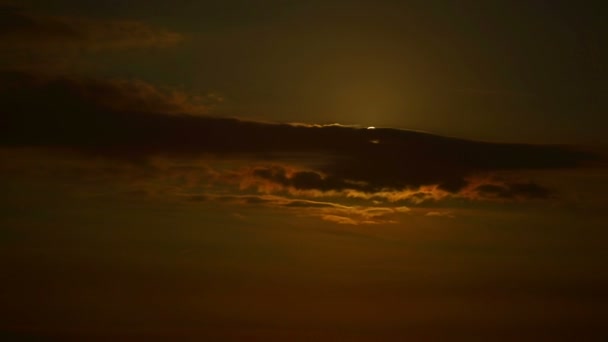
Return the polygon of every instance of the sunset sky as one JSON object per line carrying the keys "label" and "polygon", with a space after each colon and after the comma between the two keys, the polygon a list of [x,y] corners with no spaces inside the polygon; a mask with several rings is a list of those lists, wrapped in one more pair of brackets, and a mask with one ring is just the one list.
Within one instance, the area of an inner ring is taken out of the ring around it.
{"label": "sunset sky", "polygon": [[252,0],[194,1],[0,0],[0,263],[3,275],[0,287],[0,339],[4,341],[477,341],[603,340],[608,319],[608,162],[608,23],[602,1],[530,1]]}

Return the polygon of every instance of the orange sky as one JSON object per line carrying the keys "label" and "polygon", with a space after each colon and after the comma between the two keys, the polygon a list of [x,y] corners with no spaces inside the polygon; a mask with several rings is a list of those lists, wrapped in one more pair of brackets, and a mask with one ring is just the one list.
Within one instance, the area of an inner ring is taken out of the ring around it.
{"label": "orange sky", "polygon": [[607,192],[604,78],[606,24],[594,4],[485,2],[310,1],[298,4],[286,1],[40,1],[0,1],[0,265],[5,276],[0,289],[0,339],[46,341],[208,340],[212,341],[575,340],[595,340],[605,336],[606,256]]}

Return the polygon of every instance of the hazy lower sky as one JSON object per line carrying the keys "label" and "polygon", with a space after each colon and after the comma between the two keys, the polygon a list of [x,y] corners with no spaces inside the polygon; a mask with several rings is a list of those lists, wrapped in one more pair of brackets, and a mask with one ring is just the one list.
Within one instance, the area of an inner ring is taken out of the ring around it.
{"label": "hazy lower sky", "polygon": [[299,341],[604,340],[606,323],[608,194],[606,164],[608,25],[600,1],[276,1],[121,1],[0,1],[0,266],[5,277],[0,286],[0,339],[23,341]]}

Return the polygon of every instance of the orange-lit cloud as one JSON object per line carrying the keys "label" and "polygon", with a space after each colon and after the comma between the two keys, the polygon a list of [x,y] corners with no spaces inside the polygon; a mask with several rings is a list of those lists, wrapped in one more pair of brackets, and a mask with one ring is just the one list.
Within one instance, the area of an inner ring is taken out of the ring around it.
{"label": "orange-lit cloud", "polygon": [[348,205],[324,201],[318,201],[305,199],[291,198],[274,195],[189,195],[184,198],[190,202],[203,202],[212,201],[249,206],[263,206],[269,208],[280,209],[289,211],[296,215],[317,217],[324,220],[336,223],[356,225],[363,224],[371,224],[394,223],[398,222],[398,217],[403,214],[410,213],[411,209],[404,206],[384,206]]}
{"label": "orange-lit cloud", "polygon": [[[136,163],[126,160],[84,157],[80,154],[64,153],[59,154],[52,149],[5,148],[0,149],[0,174],[7,178],[24,177],[31,179],[53,175],[53,180],[66,184],[78,184],[76,191],[82,196],[88,197],[107,196],[128,196],[143,200],[166,201],[196,205],[222,204],[235,211],[259,208],[288,212],[295,216],[312,217],[335,223],[355,225],[368,224],[386,224],[403,222],[410,215],[450,218],[460,214],[461,210],[449,206],[456,200],[502,202],[529,199],[547,199],[542,197],[528,195],[529,190],[546,191],[539,186],[519,182],[521,178],[507,180],[506,176],[490,178],[470,179],[468,187],[454,194],[438,189],[437,185],[411,189],[374,192],[348,189],[323,191],[318,189],[297,190],[291,183],[280,184],[256,175],[254,171],[262,169],[263,161],[257,161],[258,166],[245,166],[252,160],[234,158],[227,161],[216,158],[193,158],[156,157]],[[289,178],[306,171],[295,166],[274,164],[268,164],[267,169],[285,170],[285,177]],[[511,189],[512,195],[499,197],[481,189],[490,188]],[[525,184],[522,191],[517,184]],[[518,190],[525,194],[518,194]]]}

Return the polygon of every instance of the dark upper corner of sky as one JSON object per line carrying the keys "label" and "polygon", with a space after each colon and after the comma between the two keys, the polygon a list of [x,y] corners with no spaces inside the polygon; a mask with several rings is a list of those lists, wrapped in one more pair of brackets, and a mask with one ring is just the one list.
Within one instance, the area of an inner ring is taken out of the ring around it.
{"label": "dark upper corner of sky", "polygon": [[[187,38],[180,48],[138,59],[135,52],[125,54],[125,60],[113,59],[107,69],[110,76],[141,78],[158,84],[183,85],[188,89],[201,89],[220,92],[238,109],[228,114],[276,121],[335,122],[420,129],[464,137],[517,141],[563,142],[597,140],[608,105],[605,99],[608,52],[608,21],[604,19],[603,1],[532,0],[528,1],[486,0],[437,1],[357,0],[200,0],[104,0],[21,0],[12,2],[35,13],[104,19],[132,19],[184,34]],[[546,131],[550,133],[535,140],[535,136]]]}

